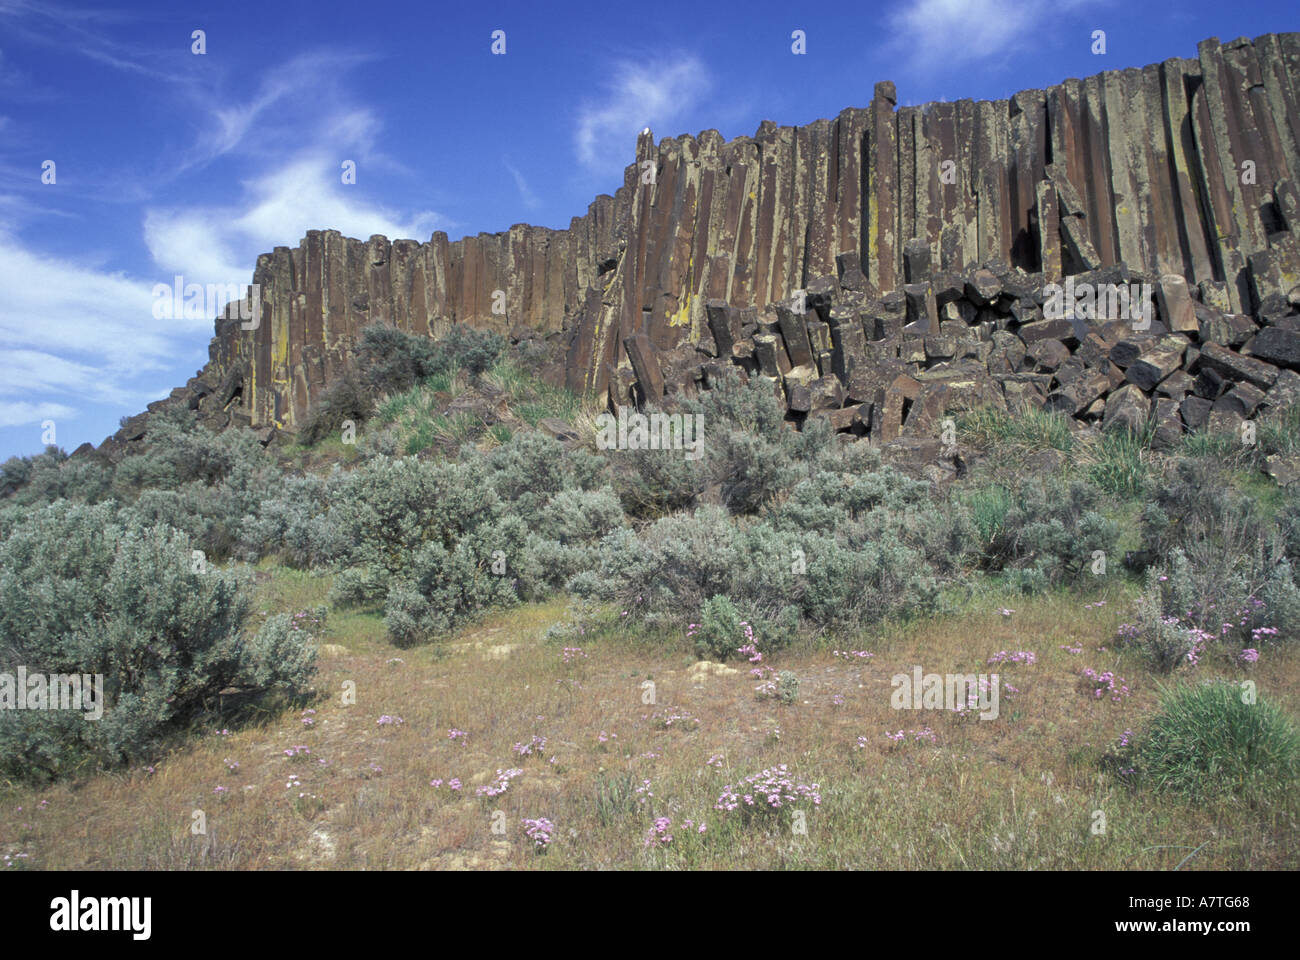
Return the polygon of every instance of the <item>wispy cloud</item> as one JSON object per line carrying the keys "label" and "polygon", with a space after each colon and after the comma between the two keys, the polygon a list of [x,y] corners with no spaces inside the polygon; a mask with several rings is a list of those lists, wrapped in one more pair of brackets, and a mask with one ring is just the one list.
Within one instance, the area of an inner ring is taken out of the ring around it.
{"label": "wispy cloud", "polygon": [[583,103],[578,110],[575,134],[575,150],[579,161],[591,171],[604,173],[621,170],[632,160],[635,138],[642,129],[658,127],[666,133],[676,134],[684,116],[708,95],[713,85],[709,71],[697,57],[686,53],[667,58],[659,57],[623,61],[612,67],[612,76],[598,97]]}
{"label": "wispy cloud", "polygon": [[16,425],[72,415],[69,400],[131,407],[152,398],[149,388],[140,386],[150,372],[171,367],[184,352],[179,343],[200,341],[202,330],[210,330],[211,321],[155,320],[152,316],[151,283],[87,264],[32,252],[12,237],[0,232],[0,289],[7,291],[0,304],[0,425]]}
{"label": "wispy cloud", "polygon": [[30,403],[22,401],[10,402],[0,397],[0,427],[22,426],[41,423],[46,420],[66,420],[75,417],[78,410],[58,403]]}
{"label": "wispy cloud", "polygon": [[374,58],[359,52],[325,48],[300,53],[268,70],[251,94],[242,98],[223,94],[206,86],[185,87],[190,115],[198,119],[195,141],[184,151],[172,175],[180,174],[232,152],[277,155],[301,142],[304,129],[311,135],[341,133],[352,148],[365,148],[368,152],[354,159],[370,161],[377,121],[369,111],[352,109],[342,78],[347,71]]}
{"label": "wispy cloud", "polygon": [[[182,275],[186,283],[243,285],[251,281],[256,256],[280,245],[294,245],[309,229],[332,228],[363,239],[373,234],[421,239],[450,224],[431,210],[396,209],[375,198],[382,178],[406,171],[379,150],[383,125],[378,113],[351,97],[337,67],[360,63],[365,56],[320,50],[301,55],[259,77],[242,77],[252,94],[227,97],[178,83],[168,88],[186,107],[183,114],[195,125],[190,141],[179,150],[161,152],[172,158],[160,177],[136,177],[152,190],[169,183],[173,199],[166,203],[138,195],[138,219],[124,221],[123,230],[137,223],[155,268],[125,272],[108,269],[103,260],[45,254],[23,234],[58,212],[37,186],[0,195],[0,337],[0,427],[72,416],[79,404],[108,405],[132,413],[154,398],[175,367],[202,360],[213,317],[155,320],[152,287]],[[342,183],[342,162],[356,163],[356,184]],[[0,22],[16,5],[0,0]],[[21,170],[34,183],[38,175]]]}
{"label": "wispy cloud", "polygon": [[522,202],[527,208],[535,209],[541,206],[541,200],[530,187],[522,173],[507,159],[503,157],[503,162],[514,181]]}
{"label": "wispy cloud", "polygon": [[1062,14],[1087,6],[1102,5],[1094,0],[909,0],[899,5],[888,19],[892,34],[886,44],[887,51],[904,56],[911,69],[926,71],[998,57],[1040,46],[1041,28]]}
{"label": "wispy cloud", "polygon": [[[310,229],[332,229],[364,239],[375,233],[394,238],[427,239],[433,231],[452,225],[433,210],[401,211],[375,201],[366,184],[405,170],[380,150],[384,125],[374,109],[355,103],[343,75],[350,69],[373,58],[363,53],[332,49],[306,51],[268,71],[248,98],[224,100],[212,94],[190,91],[200,121],[197,136],[172,176],[203,168],[228,155],[237,167],[255,171],[240,180],[237,199],[228,204],[149,206],[144,214],[144,238],[155,263],[169,273],[178,273],[197,283],[248,283],[256,256],[278,245],[294,245]],[[342,183],[343,162],[355,164],[355,183]]]}
{"label": "wispy cloud", "polygon": [[0,18],[9,34],[29,42],[66,53],[83,56],[127,73],[164,81],[173,79],[174,73],[164,68],[165,61],[189,54],[188,45],[172,51],[161,51],[131,44],[110,36],[107,29],[110,25],[132,21],[134,15],[122,11],[94,10],[46,3],[42,0],[0,0]]}
{"label": "wispy cloud", "polygon": [[197,283],[249,283],[256,256],[278,245],[293,245],[310,229],[332,229],[364,239],[372,234],[426,240],[435,229],[446,228],[447,222],[433,210],[404,213],[368,199],[361,185],[367,168],[359,163],[356,185],[342,183],[341,157],[349,156],[345,144],[342,152],[319,145],[305,150],[242,184],[243,194],[235,204],[220,206],[186,206],[148,209],[144,221],[144,239],[156,264],[169,273],[180,273]]}

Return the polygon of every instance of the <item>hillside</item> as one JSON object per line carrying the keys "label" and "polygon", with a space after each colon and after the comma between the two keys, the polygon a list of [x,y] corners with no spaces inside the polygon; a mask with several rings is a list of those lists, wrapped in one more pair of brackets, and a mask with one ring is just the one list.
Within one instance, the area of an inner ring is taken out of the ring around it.
{"label": "hillside", "polygon": [[562,232],[528,227],[456,241],[354,240],[324,230],[258,259],[258,319],[220,318],[207,367],[99,447],[8,460],[0,469],[0,848],[8,869],[1175,869],[1284,870],[1300,866],[1300,581],[1300,33],[1200,45],[1199,55],[991,100],[897,108],[893,84],[877,84],[871,106],[796,129],[764,124],[754,138],[641,138],[624,186]]}

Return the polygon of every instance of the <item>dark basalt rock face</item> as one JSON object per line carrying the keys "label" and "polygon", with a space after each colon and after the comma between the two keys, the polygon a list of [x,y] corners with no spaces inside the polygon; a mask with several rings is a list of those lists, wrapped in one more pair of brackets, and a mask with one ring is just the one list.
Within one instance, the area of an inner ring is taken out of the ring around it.
{"label": "dark basalt rock face", "polygon": [[[792,422],[822,415],[843,432],[883,439],[933,432],[935,411],[977,403],[1046,405],[1105,428],[1159,416],[1163,431],[1232,422],[1281,400],[1300,362],[1300,33],[1199,44],[1197,57],[1104,73],[995,101],[963,101],[899,108],[893,83],[877,83],[870,104],[796,129],[764,122],[754,136],[725,141],[716,131],[655,142],[646,130],[615,196],[600,196],[565,231],[527,226],[451,241],[440,232],[427,241],[347,238],[334,231],[310,231],[300,245],[260,256],[253,275],[264,304],[259,325],[244,330],[232,308],[218,321],[206,368],[161,404],[185,403],[210,425],[292,430],[351,357],[362,326],[379,321],[438,338],[459,322],[546,343],[554,359],[546,379],[620,404],[673,398],[706,388],[729,366],[770,379],[790,405]],[[1093,318],[1046,317],[1049,285],[1069,277],[1087,283],[1151,285],[1149,329],[1101,310]],[[115,456],[147,435],[147,412],[109,439],[106,452]]]}

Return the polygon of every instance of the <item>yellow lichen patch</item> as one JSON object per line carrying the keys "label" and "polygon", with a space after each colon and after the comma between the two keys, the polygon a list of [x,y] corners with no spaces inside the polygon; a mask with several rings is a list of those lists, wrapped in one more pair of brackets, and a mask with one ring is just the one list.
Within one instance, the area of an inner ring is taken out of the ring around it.
{"label": "yellow lichen patch", "polygon": [[688,293],[681,307],[676,313],[671,315],[668,320],[669,325],[675,327],[690,325],[691,308],[694,298],[694,294]]}

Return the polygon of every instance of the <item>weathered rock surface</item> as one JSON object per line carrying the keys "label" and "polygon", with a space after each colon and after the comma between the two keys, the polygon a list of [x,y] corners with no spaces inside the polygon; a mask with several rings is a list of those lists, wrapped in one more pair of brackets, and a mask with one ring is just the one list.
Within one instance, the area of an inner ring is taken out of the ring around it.
{"label": "weathered rock surface", "polygon": [[[1199,44],[1196,57],[1113,71],[1004,99],[898,107],[893,83],[878,82],[867,106],[797,128],[763,122],[753,136],[724,141],[717,132],[636,142],[635,159],[616,193],[599,197],[563,231],[523,225],[453,241],[436,232],[427,242],[310,231],[296,248],[281,247],[259,257],[251,279],[261,291],[260,321],[240,324],[233,308],[217,320],[208,365],[168,399],[149,406],[185,403],[210,425],[294,431],[323,390],[349,364],[362,327],[381,321],[415,333],[439,337],[458,322],[549,342],[558,359],[546,377],[612,404],[662,402],[708,387],[728,366],[773,378],[793,408],[792,419],[827,418],[837,430],[891,441],[908,424],[922,431],[953,401],[1046,405],[1107,427],[1158,414],[1169,433],[1174,403],[1156,407],[1153,390],[1177,404],[1177,415],[1189,430],[1273,404],[1279,373],[1300,369],[1300,32]],[[1094,316],[1048,317],[1045,287],[1066,277],[1091,283],[1151,284],[1141,296],[1156,307],[1149,329],[1107,311]],[[896,380],[957,365],[962,373],[907,398]],[[147,437],[148,412],[129,419],[109,443],[111,455]]]}

